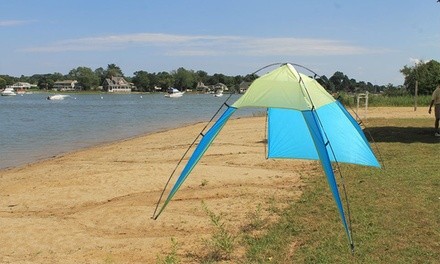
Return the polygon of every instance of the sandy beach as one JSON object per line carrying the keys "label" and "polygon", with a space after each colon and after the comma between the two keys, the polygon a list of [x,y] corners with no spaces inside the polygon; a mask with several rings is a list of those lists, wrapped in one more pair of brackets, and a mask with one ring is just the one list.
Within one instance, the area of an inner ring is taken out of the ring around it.
{"label": "sandy beach", "polygon": [[[264,138],[265,134],[265,117],[250,117],[230,120],[226,125],[162,215],[156,220],[151,219],[156,203],[167,180],[182,155],[201,130],[204,124],[197,124],[77,151],[23,166],[0,171],[0,224],[2,228],[0,235],[0,263],[155,263],[158,256],[166,255],[172,247],[171,237],[179,243],[179,252],[196,252],[203,247],[202,238],[209,236],[213,228],[202,204],[202,200],[210,210],[222,215],[229,229],[242,228],[248,220],[248,214],[275,198],[278,207],[301,196],[301,175],[308,173],[320,173],[316,162],[291,160],[265,160]],[[416,112],[412,107],[398,108],[381,108],[369,108],[365,118],[432,118],[426,107],[419,107]],[[358,115],[365,119],[363,108]]]}

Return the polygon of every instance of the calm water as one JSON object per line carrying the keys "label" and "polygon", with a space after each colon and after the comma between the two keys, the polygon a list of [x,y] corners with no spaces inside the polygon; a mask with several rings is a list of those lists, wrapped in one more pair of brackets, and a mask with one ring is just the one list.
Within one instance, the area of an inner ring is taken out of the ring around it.
{"label": "calm water", "polygon": [[[104,94],[72,95],[64,100],[56,101],[46,100],[47,94],[36,93],[19,96],[0,96],[0,169],[32,162],[66,152],[103,143],[187,124],[209,120],[226,99],[228,95],[218,98],[211,95],[199,94],[187,94],[180,98],[174,99],[166,98],[161,94]],[[253,110],[239,110],[238,115],[251,115]],[[233,103],[240,95],[233,95],[227,103]]]}

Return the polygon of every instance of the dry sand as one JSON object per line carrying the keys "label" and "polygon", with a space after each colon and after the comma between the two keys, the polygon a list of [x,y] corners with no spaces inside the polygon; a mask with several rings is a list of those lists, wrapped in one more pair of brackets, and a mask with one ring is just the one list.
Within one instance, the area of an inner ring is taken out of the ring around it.
{"label": "dry sand", "polygon": [[[15,168],[0,171],[0,263],[155,263],[158,256],[164,256],[170,252],[172,237],[178,242],[180,258],[186,263],[185,253],[191,252],[198,253],[204,245],[202,238],[208,238],[214,229],[202,205],[202,200],[210,210],[222,216],[229,229],[235,231],[249,223],[249,214],[261,207],[266,208],[268,202],[273,198],[279,207],[301,195],[301,174],[316,171],[316,162],[288,160],[266,160],[263,140],[265,136],[264,116],[230,120],[164,212],[157,221],[151,218],[161,191],[179,159],[202,128],[202,123],[70,153],[47,160]],[[369,108],[367,118],[379,117],[432,118],[425,107],[420,107],[416,112],[411,108]],[[364,112],[360,111],[359,116],[364,117]]]}

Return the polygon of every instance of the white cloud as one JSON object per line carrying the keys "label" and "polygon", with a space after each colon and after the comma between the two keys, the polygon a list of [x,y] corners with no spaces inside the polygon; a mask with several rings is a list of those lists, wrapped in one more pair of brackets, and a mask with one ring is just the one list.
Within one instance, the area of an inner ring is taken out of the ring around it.
{"label": "white cloud", "polygon": [[26,20],[0,20],[0,27],[5,27],[16,26],[29,23],[30,22],[32,21]]}
{"label": "white cloud", "polygon": [[366,48],[336,40],[304,38],[274,38],[231,36],[193,35],[179,35],[155,33],[139,33],[133,34],[113,35],[64,40],[44,46],[27,48],[21,51],[32,52],[56,52],[79,51],[94,51],[124,49],[132,47],[156,47],[163,55],[174,56],[212,56],[233,55],[256,56],[279,55],[277,56],[294,55],[342,55],[365,54],[376,53],[381,51]]}
{"label": "white cloud", "polygon": [[410,57],[409,59],[410,63],[414,64],[418,64],[422,62],[422,60],[415,58]]}

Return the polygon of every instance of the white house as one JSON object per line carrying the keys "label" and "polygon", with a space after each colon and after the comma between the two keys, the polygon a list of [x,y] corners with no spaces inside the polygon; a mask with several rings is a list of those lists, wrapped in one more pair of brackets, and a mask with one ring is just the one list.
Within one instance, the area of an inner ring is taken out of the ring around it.
{"label": "white house", "polygon": [[7,88],[12,88],[16,93],[23,94],[27,91],[26,90],[30,89],[33,86],[29,83],[25,82],[17,82],[10,86],[7,86]]}
{"label": "white house", "polygon": [[11,86],[9,87],[16,89],[29,89],[31,86],[31,84],[26,82],[18,82],[16,83],[15,83]]}
{"label": "white house", "polygon": [[133,86],[122,77],[112,77],[110,78],[106,78],[102,86],[103,86],[103,89],[108,92],[131,92]]}
{"label": "white house", "polygon": [[216,83],[218,84],[212,85],[210,87],[211,92],[217,93],[220,92],[228,91],[229,90],[227,86],[225,84],[221,83]]}
{"label": "white house", "polygon": [[211,89],[202,82],[200,80],[197,84],[196,89],[197,92],[209,93],[210,90]]}
{"label": "white house", "polygon": [[15,90],[25,90],[29,89],[34,86],[29,83],[25,82],[19,82],[15,83],[11,86],[9,86]]}
{"label": "white house", "polygon": [[54,90],[63,91],[74,91],[75,89],[75,87],[78,82],[75,80],[64,80],[62,81],[58,81],[54,82],[53,88]]}

